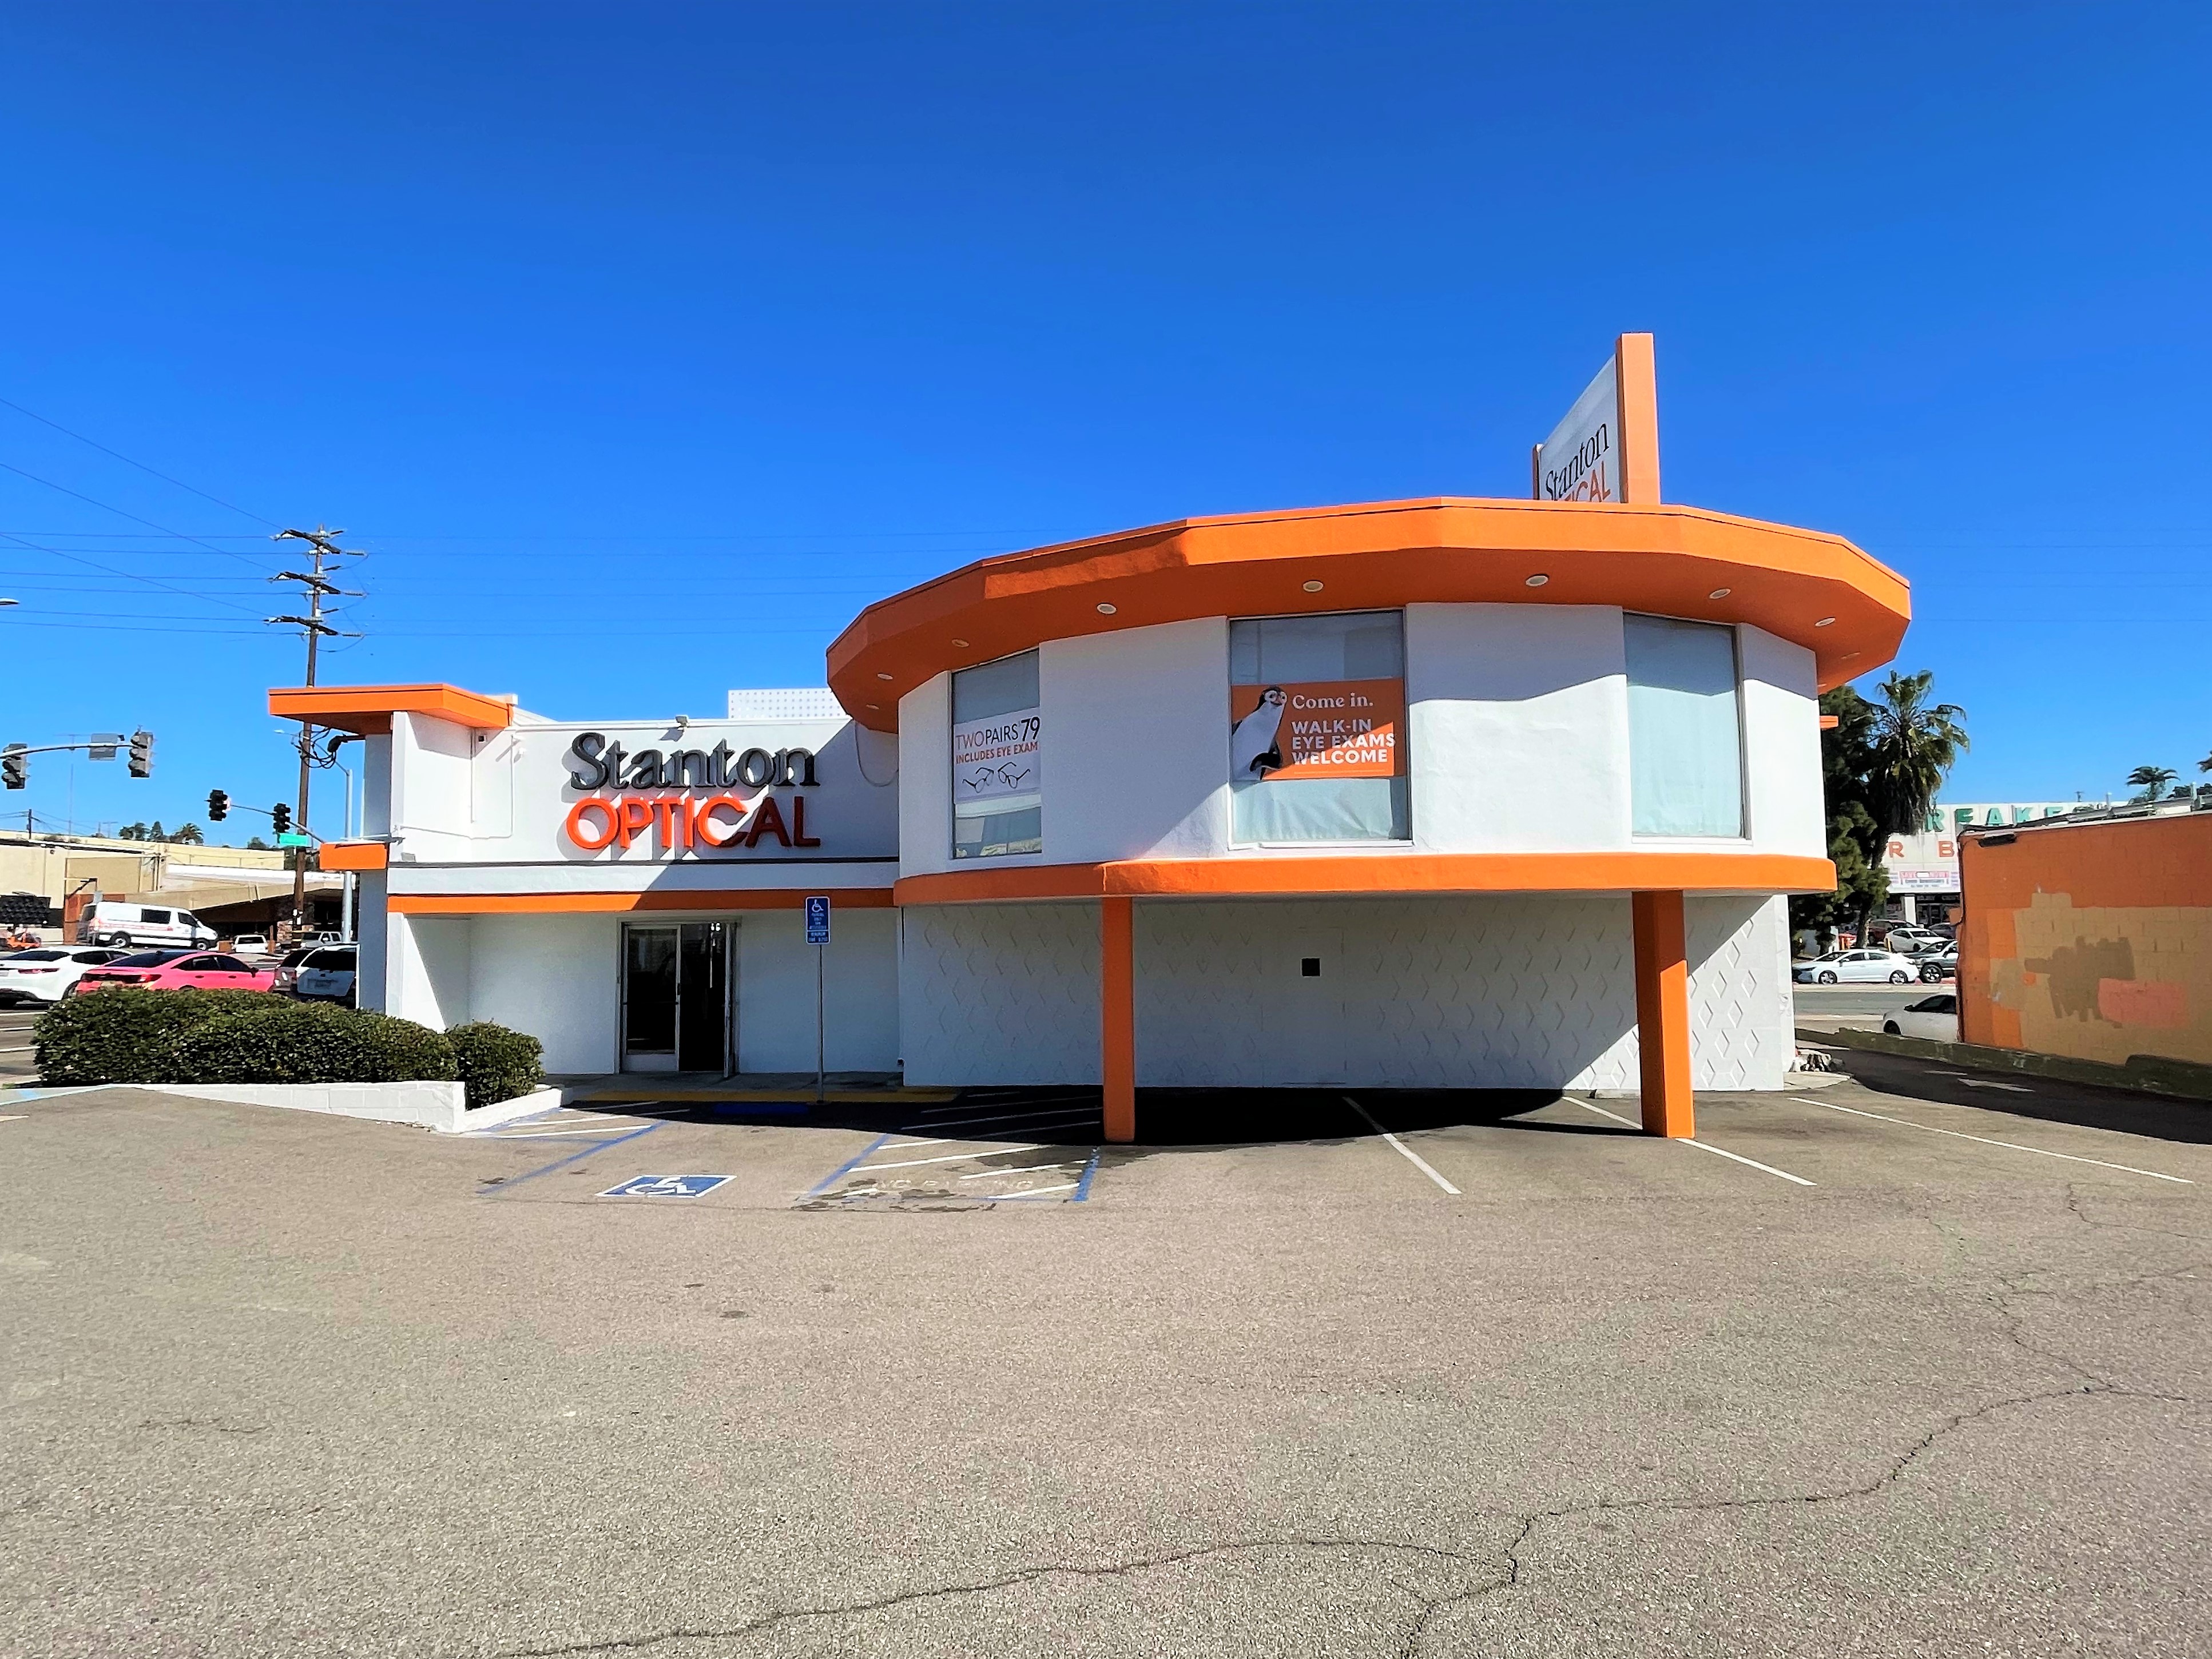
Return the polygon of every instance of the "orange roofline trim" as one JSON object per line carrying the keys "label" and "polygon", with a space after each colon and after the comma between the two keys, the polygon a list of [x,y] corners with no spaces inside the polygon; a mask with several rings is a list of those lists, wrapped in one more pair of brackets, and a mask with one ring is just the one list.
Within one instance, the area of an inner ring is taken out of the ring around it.
{"label": "orange roofline trim", "polygon": [[394,714],[419,714],[480,731],[504,730],[513,722],[513,701],[472,692],[446,684],[272,688],[268,693],[271,714],[365,735],[389,733]]}
{"label": "orange roofline trim", "polygon": [[1894,656],[1911,614],[1907,581],[1841,537],[1679,506],[1433,498],[1183,520],[985,559],[867,607],[829,647],[828,678],[844,708],[866,726],[895,732],[899,698],[941,672],[1061,640],[1194,618],[1396,608],[1413,603],[1502,603],[1599,605],[1759,627],[1812,651],[1822,690],[1875,670]]}

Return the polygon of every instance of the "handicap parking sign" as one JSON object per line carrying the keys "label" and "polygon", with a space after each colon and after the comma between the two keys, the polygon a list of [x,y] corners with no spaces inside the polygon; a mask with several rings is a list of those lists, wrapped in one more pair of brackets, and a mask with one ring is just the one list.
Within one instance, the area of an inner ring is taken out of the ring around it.
{"label": "handicap parking sign", "polygon": [[680,1176],[641,1176],[598,1194],[602,1197],[640,1197],[696,1198],[714,1189],[732,1177],[718,1175],[684,1175]]}
{"label": "handicap parking sign", "polygon": [[805,896],[805,942],[811,945],[824,945],[830,942],[830,900],[828,895]]}

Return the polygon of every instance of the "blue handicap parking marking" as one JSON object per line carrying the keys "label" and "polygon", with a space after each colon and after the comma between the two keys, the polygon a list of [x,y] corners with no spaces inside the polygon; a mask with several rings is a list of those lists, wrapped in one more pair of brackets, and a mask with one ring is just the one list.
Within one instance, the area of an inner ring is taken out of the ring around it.
{"label": "blue handicap parking marking", "polygon": [[641,1176],[597,1194],[602,1197],[638,1197],[696,1198],[711,1191],[732,1178],[725,1175],[684,1175],[680,1176]]}

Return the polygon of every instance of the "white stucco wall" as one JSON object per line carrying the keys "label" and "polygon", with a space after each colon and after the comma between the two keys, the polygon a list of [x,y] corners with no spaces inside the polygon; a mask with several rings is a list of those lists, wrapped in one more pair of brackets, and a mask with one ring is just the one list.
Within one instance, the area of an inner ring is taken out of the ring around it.
{"label": "white stucco wall", "polygon": [[1625,848],[1630,842],[1629,752],[1623,620],[1619,608],[1515,605],[1414,605],[1405,611],[1413,834],[1422,850],[1447,853]]}
{"label": "white stucco wall", "polygon": [[940,872],[951,867],[951,685],[949,674],[939,674],[906,695],[900,702],[898,799],[900,873],[905,875]]}
{"label": "white stucco wall", "polygon": [[899,1056],[897,913],[890,909],[857,909],[833,912],[830,945],[818,948],[806,945],[800,912],[769,911],[746,914],[738,920],[737,989],[739,1070],[748,1073],[813,1073],[817,1061],[817,958],[822,952],[821,1033],[829,1071],[895,1071]]}
{"label": "white stucco wall", "polygon": [[471,932],[470,1003],[472,1018],[494,1020],[538,1037],[544,1046],[543,1065],[550,1073],[601,1073],[617,1069],[619,1013],[619,921],[614,916],[586,915],[483,915],[468,921]]}
{"label": "white stucco wall", "polygon": [[392,835],[404,838],[407,849],[419,858],[464,856],[472,846],[471,762],[477,734],[468,728],[431,717],[399,713],[392,716],[392,773],[388,797]]}
{"label": "white stucco wall", "polygon": [[1042,862],[1085,863],[1124,859],[1205,857],[1227,851],[1228,631],[1226,618],[1215,617],[1046,643],[1040,652],[1040,686],[1045,733]]}
{"label": "white stucco wall", "polygon": [[1752,838],[1759,851],[1826,857],[1827,844],[1820,749],[1818,695],[1815,660],[1811,652],[1753,626],[1738,629]]}
{"label": "white stucco wall", "polygon": [[910,1084],[1001,1085],[1100,1082],[1100,910],[1095,903],[1069,903],[906,907],[900,967],[900,1016],[906,1080]]}
{"label": "white stucco wall", "polygon": [[470,1019],[473,919],[398,915],[387,917],[386,1012],[441,1030]]}

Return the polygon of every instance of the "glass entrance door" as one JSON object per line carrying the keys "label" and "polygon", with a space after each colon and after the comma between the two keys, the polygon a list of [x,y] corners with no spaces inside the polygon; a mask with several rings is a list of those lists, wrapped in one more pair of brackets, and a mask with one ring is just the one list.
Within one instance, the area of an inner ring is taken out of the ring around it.
{"label": "glass entrance door", "polygon": [[626,925],[623,930],[622,1069],[636,1072],[707,1071],[726,1073],[729,1058],[729,927],[724,922],[657,926]]}

